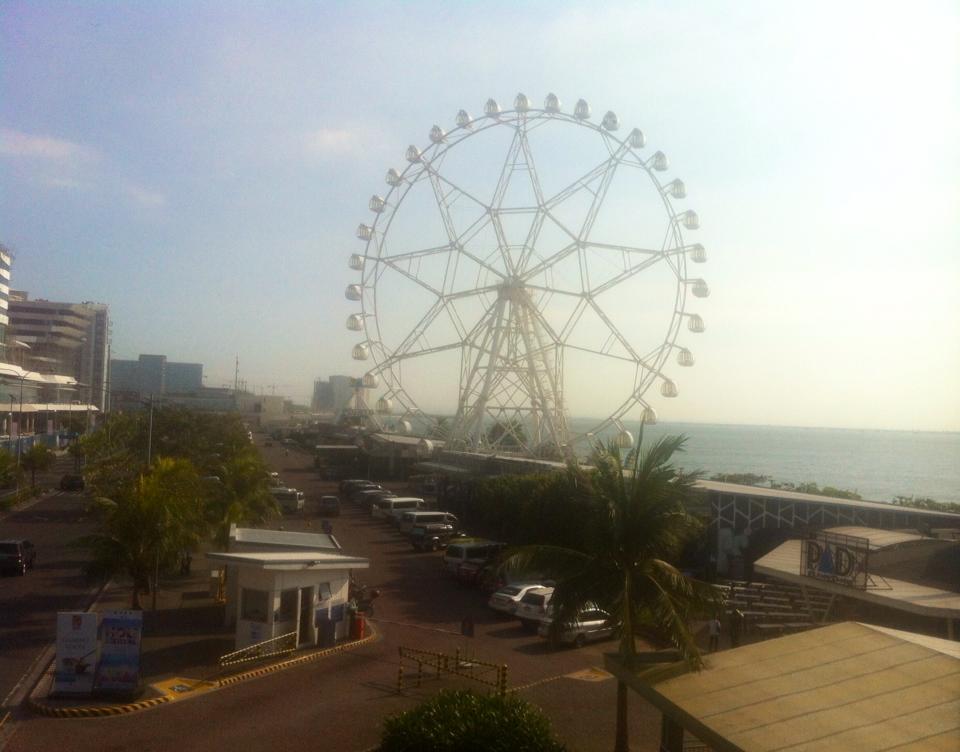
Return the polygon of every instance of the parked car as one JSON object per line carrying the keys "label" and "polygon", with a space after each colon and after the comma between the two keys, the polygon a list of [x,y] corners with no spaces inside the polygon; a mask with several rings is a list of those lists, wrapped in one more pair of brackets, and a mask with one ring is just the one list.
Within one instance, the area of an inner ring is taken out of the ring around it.
{"label": "parked car", "polygon": [[321,497],[319,501],[319,514],[323,516],[339,516],[341,511],[340,500],[335,496],[327,495]]}
{"label": "parked car", "polygon": [[538,632],[540,636],[548,639],[555,643],[573,645],[579,648],[588,642],[607,639],[615,635],[615,627],[608,613],[600,609],[588,608],[578,614],[574,621],[558,625],[554,630],[554,619],[550,615],[540,621]]}
{"label": "parked car", "polygon": [[441,523],[430,523],[423,525],[417,525],[412,528],[409,534],[412,545],[417,551],[435,551],[447,546],[451,540],[456,540],[465,536],[452,525]]}
{"label": "parked car", "polygon": [[270,489],[270,493],[276,501],[278,506],[283,513],[292,513],[303,512],[305,501],[304,493],[294,488],[289,488],[278,487]]}
{"label": "parked car", "polygon": [[440,511],[430,511],[419,509],[421,510],[406,510],[400,515],[398,528],[401,532],[409,535],[415,526],[427,526],[436,524],[443,526],[450,526],[456,529],[459,525],[458,519],[451,513]]}
{"label": "parked car", "polygon": [[443,559],[444,571],[456,576],[464,564],[471,564],[486,565],[493,561],[506,546],[506,544],[482,538],[465,538],[447,546]]}
{"label": "parked car", "polygon": [[36,551],[34,546],[30,541],[22,539],[10,539],[0,541],[0,571],[11,572],[21,575],[25,575],[27,571],[35,566],[36,556]]}
{"label": "parked car", "polygon": [[85,483],[82,475],[76,474],[64,474],[61,479],[59,485],[60,490],[65,491],[83,491],[85,487]]}
{"label": "parked car", "polygon": [[535,588],[542,588],[545,586],[541,583],[520,583],[516,584],[505,585],[492,594],[488,602],[488,606],[493,610],[513,616],[521,600],[526,593]]}
{"label": "parked car", "polygon": [[527,630],[534,631],[542,621],[548,617],[548,608],[550,600],[554,591],[554,587],[540,587],[530,589],[521,598],[515,610],[515,615]]}

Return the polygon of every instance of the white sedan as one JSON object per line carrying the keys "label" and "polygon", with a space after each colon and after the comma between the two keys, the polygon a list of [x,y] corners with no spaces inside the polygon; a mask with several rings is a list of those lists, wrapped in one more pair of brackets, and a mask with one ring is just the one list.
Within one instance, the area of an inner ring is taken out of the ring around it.
{"label": "white sedan", "polygon": [[544,586],[539,583],[519,583],[504,586],[492,594],[488,602],[489,607],[496,611],[509,615],[514,615],[518,605],[523,597],[530,591],[535,588],[540,588]]}

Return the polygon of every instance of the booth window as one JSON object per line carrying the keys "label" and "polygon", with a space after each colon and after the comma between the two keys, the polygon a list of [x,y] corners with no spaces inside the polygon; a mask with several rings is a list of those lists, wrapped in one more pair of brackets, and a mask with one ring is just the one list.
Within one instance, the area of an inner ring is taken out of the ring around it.
{"label": "booth window", "polygon": [[276,614],[276,622],[289,622],[295,620],[297,615],[298,590],[297,588],[281,591],[280,607]]}
{"label": "booth window", "polygon": [[331,598],[331,588],[329,582],[317,583],[317,600],[320,602],[328,600]]}
{"label": "booth window", "polygon": [[245,588],[242,590],[241,605],[241,618],[245,620],[266,623],[268,612],[268,593],[264,591]]}

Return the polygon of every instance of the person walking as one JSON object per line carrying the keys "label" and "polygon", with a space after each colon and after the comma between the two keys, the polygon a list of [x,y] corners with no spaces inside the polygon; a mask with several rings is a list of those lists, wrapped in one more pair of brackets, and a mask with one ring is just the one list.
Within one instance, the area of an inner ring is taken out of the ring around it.
{"label": "person walking", "polygon": [[731,615],[729,627],[730,635],[730,642],[732,649],[739,646],[743,628],[744,616],[743,612],[739,609],[735,609]]}
{"label": "person walking", "polygon": [[708,623],[708,634],[709,636],[708,651],[713,652],[717,650],[719,646],[719,641],[721,626],[718,616],[716,614]]}

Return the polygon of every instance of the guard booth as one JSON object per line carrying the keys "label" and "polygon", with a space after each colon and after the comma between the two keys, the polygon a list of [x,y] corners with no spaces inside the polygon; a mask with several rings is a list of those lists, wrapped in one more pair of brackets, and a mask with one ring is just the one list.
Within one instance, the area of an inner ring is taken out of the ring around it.
{"label": "guard booth", "polygon": [[295,632],[297,648],[315,645],[328,646],[348,636],[350,615],[347,608],[351,570],[369,568],[369,560],[321,550],[305,550],[283,551],[217,552],[207,554],[208,559],[222,562],[235,572],[237,598],[227,608],[235,614],[235,648],[239,649]]}
{"label": "guard booth", "polygon": [[[331,553],[338,553],[342,550],[340,544],[332,534],[320,533],[308,533],[241,527],[231,524],[228,541],[228,553],[256,552],[305,551]],[[240,603],[240,594],[238,570],[235,565],[229,564],[224,568],[226,583],[226,599],[225,626],[235,626],[238,616],[238,607]]]}

